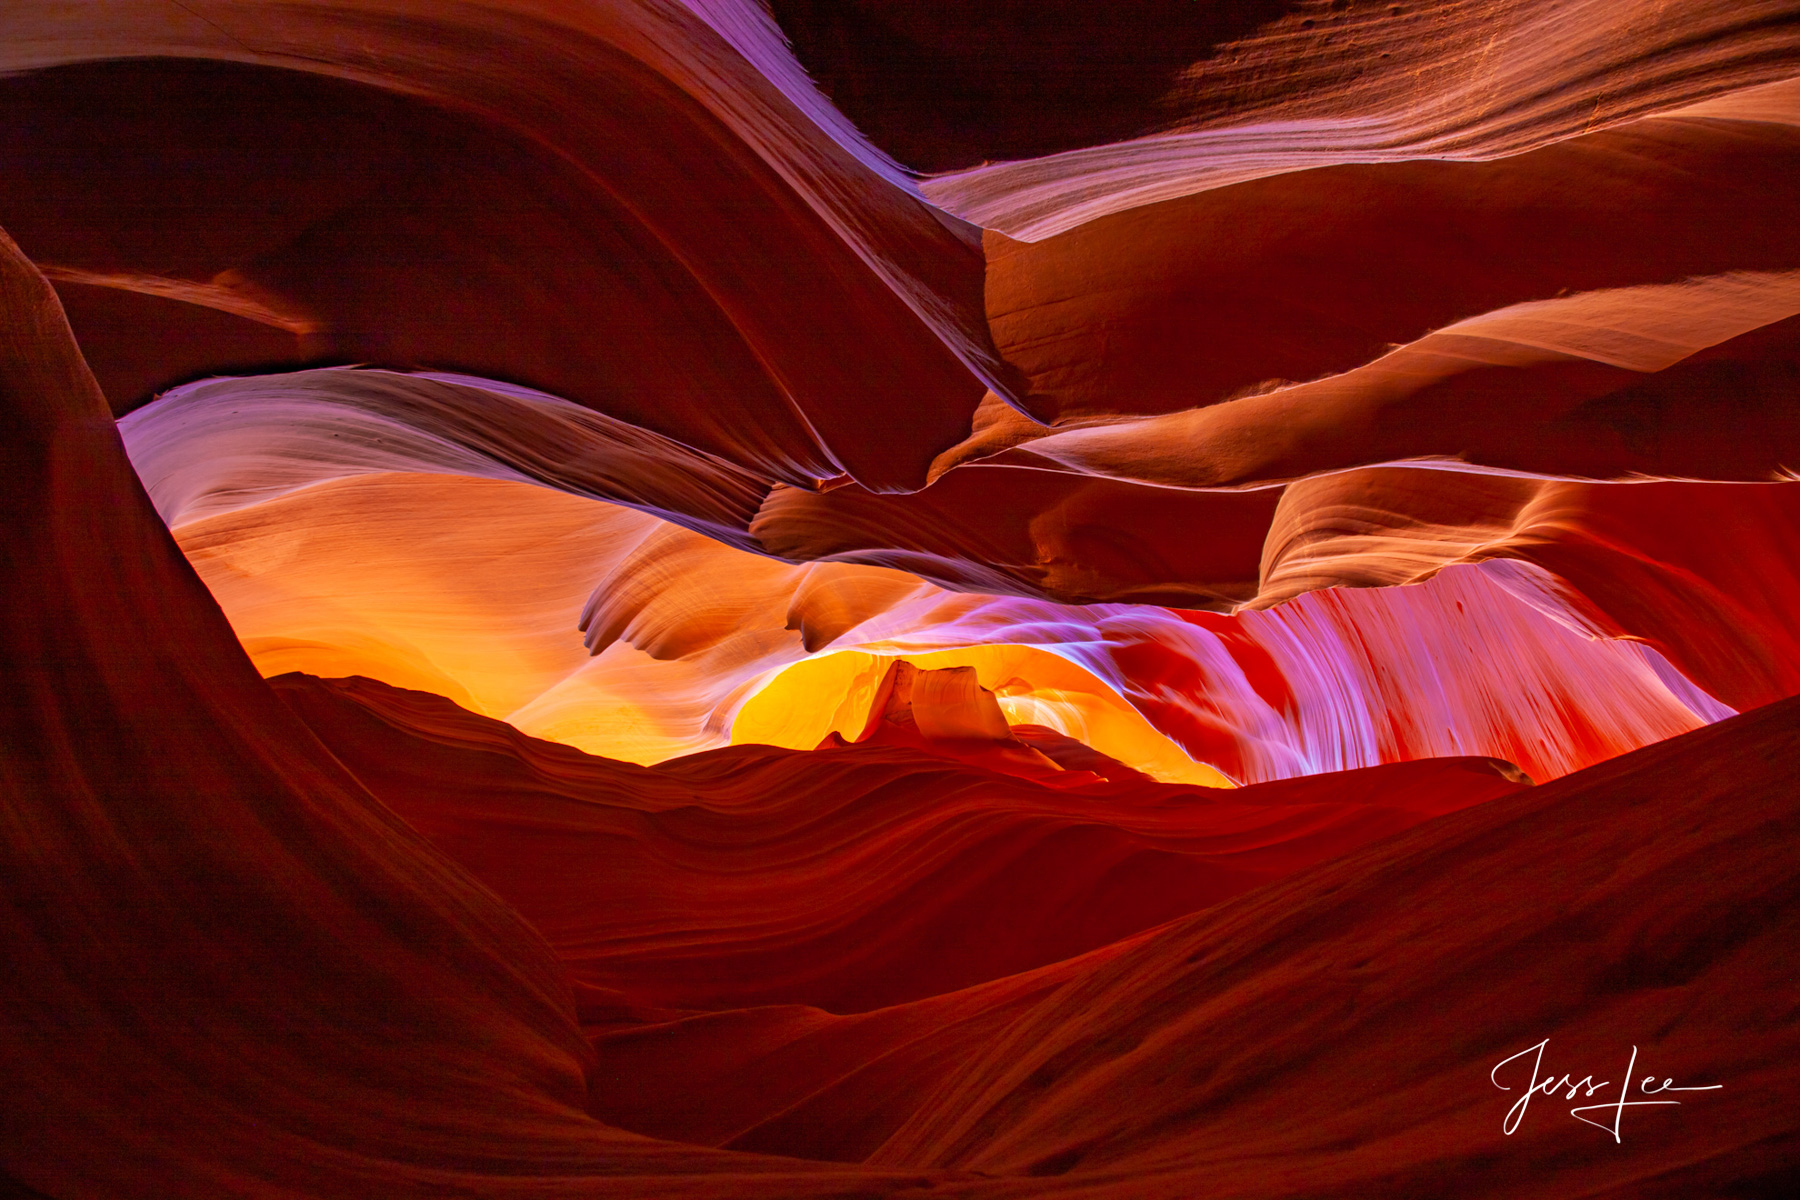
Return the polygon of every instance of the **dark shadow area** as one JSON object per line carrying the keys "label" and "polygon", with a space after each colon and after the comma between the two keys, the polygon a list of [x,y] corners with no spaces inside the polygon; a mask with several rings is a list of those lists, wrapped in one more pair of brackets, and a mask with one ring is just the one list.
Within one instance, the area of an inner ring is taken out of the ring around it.
{"label": "dark shadow area", "polygon": [[980,4],[947,4],[930,0],[769,0],[769,5],[802,63],[822,89],[873,141],[908,166],[926,172],[950,171],[990,161],[1031,157],[1136,136],[1168,123],[1172,115],[1158,105],[1184,69],[1300,6],[1297,0],[1110,0],[1100,3],[1059,0],[995,0]]}

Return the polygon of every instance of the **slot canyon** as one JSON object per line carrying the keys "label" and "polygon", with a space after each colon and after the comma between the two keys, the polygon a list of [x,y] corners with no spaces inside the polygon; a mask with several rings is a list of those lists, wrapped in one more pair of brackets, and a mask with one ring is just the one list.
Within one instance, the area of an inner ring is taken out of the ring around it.
{"label": "slot canyon", "polygon": [[0,1200],[168,1197],[800,1200],[810,1197],[1776,1199],[1800,1195],[1800,0],[156,0],[20,0],[0,16]]}

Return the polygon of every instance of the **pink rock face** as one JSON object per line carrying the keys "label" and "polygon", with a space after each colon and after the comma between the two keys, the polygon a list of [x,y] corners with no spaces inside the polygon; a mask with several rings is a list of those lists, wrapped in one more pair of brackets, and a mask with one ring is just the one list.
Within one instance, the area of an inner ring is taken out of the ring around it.
{"label": "pink rock face", "polygon": [[1784,1196],[1800,1177],[1800,1031],[1792,1000],[1800,799],[1800,6],[1569,2],[930,5],[728,1],[222,3],[13,6],[0,29],[0,907],[0,1193],[27,1196],[1256,1196]]}

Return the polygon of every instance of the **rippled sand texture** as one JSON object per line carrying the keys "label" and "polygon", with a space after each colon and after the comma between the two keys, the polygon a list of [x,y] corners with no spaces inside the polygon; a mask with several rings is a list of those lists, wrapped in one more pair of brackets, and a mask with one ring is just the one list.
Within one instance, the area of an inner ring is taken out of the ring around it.
{"label": "rippled sand texture", "polygon": [[[887,0],[97,2],[0,11],[0,1079],[0,1194],[26,1197],[1191,1196],[1780,1197],[1800,1182],[1800,1036],[1792,980],[1800,907],[1800,5],[1790,0],[1282,0],[926,5]],[[1542,1093],[1512,1133],[1494,1065],[1548,1037],[1547,1067],[1610,1079],[1626,1064],[1711,1090],[1624,1112],[1618,1140]]]}

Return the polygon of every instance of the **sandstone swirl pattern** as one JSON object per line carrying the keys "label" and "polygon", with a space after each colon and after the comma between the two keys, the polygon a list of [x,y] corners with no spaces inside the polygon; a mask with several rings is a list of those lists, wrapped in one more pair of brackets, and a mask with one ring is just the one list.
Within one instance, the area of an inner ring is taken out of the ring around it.
{"label": "sandstone swirl pattern", "polygon": [[[1792,998],[1800,821],[1800,7],[1792,3],[1291,0],[934,6],[879,0],[98,2],[0,13],[0,929],[0,1193],[27,1196],[1777,1196],[1800,1178],[1800,1033]],[[1659,1075],[1725,1086],[1674,1111],[1641,1110],[1621,1145],[1549,1104],[1509,1137],[1488,1068],[1541,1038],[1599,1065],[1636,1044]]]}

